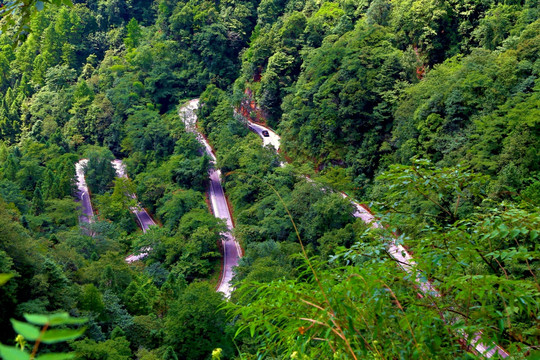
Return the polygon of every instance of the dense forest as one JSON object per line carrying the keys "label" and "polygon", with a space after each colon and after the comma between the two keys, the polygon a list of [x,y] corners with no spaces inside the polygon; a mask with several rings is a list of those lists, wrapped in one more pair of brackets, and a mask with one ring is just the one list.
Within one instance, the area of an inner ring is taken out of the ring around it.
{"label": "dense forest", "polygon": [[[23,1],[0,2],[0,344],[0,357],[10,359],[48,358],[105,359],[477,359],[506,357],[489,350],[497,345],[514,360],[540,357],[540,236],[540,6],[537,0],[320,0],[154,0]],[[234,234],[244,252],[233,275],[235,290],[229,300],[215,289],[220,280],[225,222],[213,216],[207,191],[211,162],[194,134],[187,131],[179,111],[192,98],[200,98],[197,127],[213,147],[235,223]],[[76,200],[75,163],[88,158],[84,171],[96,216],[90,223],[80,221],[81,211]],[[37,343],[28,335],[44,324],[60,326],[66,341]],[[281,138],[280,150],[262,144],[261,138],[248,128],[249,121],[273,128]],[[399,244],[415,257],[414,272],[406,272],[389,250],[389,244]],[[136,202],[133,194],[159,225],[141,232],[132,210]],[[366,204],[377,218],[371,225],[354,215],[356,203]],[[119,179],[110,161],[122,158],[130,177]],[[126,256],[150,249],[143,259],[127,263]],[[417,279],[438,290],[425,292]],[[475,344],[482,342],[489,349],[482,353]]]}

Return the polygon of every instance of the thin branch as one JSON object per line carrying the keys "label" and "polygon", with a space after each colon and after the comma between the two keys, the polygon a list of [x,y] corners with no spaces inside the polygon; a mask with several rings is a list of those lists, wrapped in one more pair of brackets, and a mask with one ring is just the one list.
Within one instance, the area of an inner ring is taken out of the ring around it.
{"label": "thin branch", "polygon": [[393,291],[386,283],[381,281],[381,282],[390,292],[392,296],[395,300],[398,307],[402,312],[407,323],[413,340],[417,348],[418,348],[418,344],[414,335],[414,333],[412,329],[412,327],[405,313],[404,309],[399,301],[397,297]]}
{"label": "thin branch", "polygon": [[445,236],[443,236],[443,242],[446,248],[446,249],[451,256],[455,261],[457,263],[464,269],[462,270],[466,270],[466,267],[461,264],[459,260],[456,257],[450,250],[448,245],[447,240]]}
{"label": "thin branch", "polygon": [[458,196],[454,212],[454,216],[457,217],[457,213],[461,197],[461,195],[458,195]]}
{"label": "thin branch", "polygon": [[439,218],[442,216],[438,215],[431,214],[425,213],[419,213],[409,212],[399,211],[395,208],[391,206],[388,206],[390,211],[394,212],[395,213],[409,215],[416,215],[434,217]]}
{"label": "thin branch", "polygon": [[326,313],[326,310],[320,306],[307,301],[303,299],[300,299],[300,301],[304,302],[306,304],[314,307],[322,311],[325,311]]}
{"label": "thin branch", "polygon": [[492,257],[497,263],[504,273],[507,281],[509,278],[508,279],[508,274],[507,272],[500,262],[494,257]]}
{"label": "thin branch", "polygon": [[49,325],[48,321],[43,327],[34,345],[32,352],[30,356],[30,359],[35,359],[35,357],[37,353],[38,348],[45,333],[49,326]]}
{"label": "thin branch", "polygon": [[497,269],[490,263],[478,249],[475,249],[475,250],[480,256],[487,265],[491,268],[494,273],[498,273]]}
{"label": "thin branch", "polygon": [[[540,283],[539,283],[537,278],[531,267],[529,262],[527,258],[525,258],[526,263],[528,267],[529,272],[530,272],[533,277],[535,281],[534,282],[539,290],[540,290]],[[514,239],[519,249],[520,245],[520,244],[517,239]]]}
{"label": "thin branch", "polygon": [[446,213],[451,217],[454,218],[454,215],[451,213],[445,208],[437,202],[432,199],[415,185],[414,188],[423,196],[428,200],[439,207]]}
{"label": "thin branch", "polygon": [[328,328],[333,332],[340,338],[345,341],[346,340],[344,336],[344,335],[339,332],[334,328],[323,322],[317,320],[306,318],[300,318],[300,320],[302,320],[310,322],[310,323],[320,325]]}

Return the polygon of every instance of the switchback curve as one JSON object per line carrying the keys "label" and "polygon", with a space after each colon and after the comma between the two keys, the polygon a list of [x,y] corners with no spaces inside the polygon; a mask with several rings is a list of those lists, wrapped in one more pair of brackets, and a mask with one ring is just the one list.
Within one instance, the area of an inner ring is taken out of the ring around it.
{"label": "switchback curve", "polygon": [[229,298],[233,290],[232,284],[230,283],[233,277],[233,268],[237,266],[242,253],[240,246],[232,234],[232,231],[234,227],[230,211],[221,182],[221,174],[220,170],[216,168],[216,158],[210,145],[208,142],[197,129],[196,124],[197,118],[195,112],[199,104],[199,99],[193,99],[179,109],[179,115],[185,125],[187,131],[194,133],[200,143],[204,146],[205,152],[210,158],[212,166],[209,172],[209,177],[210,183],[208,193],[210,200],[212,209],[215,216],[224,220],[227,226],[227,231],[221,235],[225,238],[222,240],[223,250],[223,262],[222,271],[219,283],[216,290],[223,293],[225,297]]}

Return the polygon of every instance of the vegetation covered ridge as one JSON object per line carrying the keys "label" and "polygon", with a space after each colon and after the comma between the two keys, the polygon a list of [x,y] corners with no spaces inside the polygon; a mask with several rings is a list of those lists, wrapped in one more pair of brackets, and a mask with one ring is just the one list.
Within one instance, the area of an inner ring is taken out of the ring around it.
{"label": "vegetation covered ridge", "polygon": [[[13,1],[0,5],[0,273],[1,295],[0,301],[0,357],[5,346],[17,346],[15,356],[59,356],[81,359],[347,359],[351,358],[460,359],[498,357],[493,348],[478,352],[472,344],[497,344],[515,359],[538,357],[540,181],[539,74],[540,27],[539,6],[535,0],[504,1],[364,0],[315,1],[311,0],[143,1]],[[205,200],[211,159],[178,115],[179,106],[197,96],[202,104],[196,112],[200,130],[215,149],[215,164],[235,215],[234,237],[246,252],[235,268],[229,301],[216,291],[222,257],[219,251],[229,227],[210,213]],[[414,256],[416,268],[442,296],[418,295],[413,276],[401,271],[387,248],[393,242]],[[78,208],[75,164],[82,158],[89,159],[85,180],[94,201],[85,213],[99,213],[91,222]],[[79,336],[48,344],[35,337],[40,325],[28,319],[64,320],[49,331],[75,331]],[[381,227],[373,228],[354,216],[356,209],[339,191],[370,205]],[[164,226],[138,231],[131,194]],[[265,143],[279,145],[280,154],[262,144],[240,115],[277,130],[278,137],[260,132]],[[116,179],[113,159],[123,159],[130,179]],[[142,260],[127,264],[125,257],[147,247],[153,250]],[[76,330],[70,320],[85,324]]]}

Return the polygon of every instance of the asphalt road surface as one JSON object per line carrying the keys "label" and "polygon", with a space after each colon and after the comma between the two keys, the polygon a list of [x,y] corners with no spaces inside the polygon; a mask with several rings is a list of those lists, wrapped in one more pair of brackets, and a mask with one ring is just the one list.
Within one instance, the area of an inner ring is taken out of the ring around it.
{"label": "asphalt road surface", "polygon": [[[395,259],[402,269],[408,273],[415,271],[415,263],[412,257],[403,246],[394,241],[389,244],[388,251],[391,256]],[[279,149],[280,141],[280,137],[273,131],[261,125],[252,122],[248,120],[248,124],[249,128],[256,132],[263,139],[263,145],[271,144],[277,149]],[[350,199],[351,203],[355,208],[355,212],[351,215],[355,217],[360,218],[366,223],[376,228],[381,227],[375,220],[374,216],[365,208],[360,204]],[[441,296],[438,292],[432,285],[421,273],[416,273],[416,283],[422,292],[431,296]],[[265,137],[261,132],[265,130],[269,132],[270,137]],[[305,177],[307,181],[314,183],[312,179]],[[344,198],[349,199],[348,195],[341,193]]]}
{"label": "asphalt road surface", "polygon": [[[136,216],[138,220],[139,225],[144,233],[151,227],[149,226],[155,226],[157,225],[152,218],[145,209],[141,207],[139,203],[130,209]],[[122,178],[127,178],[126,170],[122,160],[116,159],[112,161],[112,164],[115,169],[117,177]],[[136,199],[136,194],[127,194],[134,199]]]}
{"label": "asphalt road surface", "polygon": [[[431,283],[421,272],[416,270],[416,263],[411,255],[401,244],[397,244],[395,238],[388,246],[388,252],[405,272],[409,274],[414,274],[416,285],[424,295],[436,297],[441,296],[437,289]],[[488,345],[480,342],[481,333],[476,333],[470,342],[472,347],[486,358],[490,358],[497,354],[502,358],[506,358],[510,355],[499,346],[493,343]],[[264,146],[271,144],[278,150],[280,145],[280,137],[273,131],[261,125],[248,121],[249,128],[257,133],[262,138]],[[348,194],[340,193],[343,197],[349,199],[355,208],[354,217],[360,218],[366,223],[376,228],[380,227],[380,224],[375,221],[375,216],[360,204],[349,198]],[[262,133],[263,129],[269,132],[269,136],[265,137]],[[455,321],[458,319],[452,319],[449,321]],[[312,180],[306,177],[309,181],[313,182]],[[462,334],[466,339],[466,334]]]}
{"label": "asphalt road surface", "polygon": [[80,204],[81,213],[79,216],[79,222],[84,223],[90,223],[94,222],[94,214],[87,185],[85,179],[84,168],[88,161],[87,159],[82,159],[75,164],[76,170],[77,200]]}
{"label": "asphalt road surface", "polygon": [[225,295],[228,299],[232,292],[233,288],[230,283],[234,274],[234,267],[238,265],[238,262],[241,256],[241,249],[238,243],[232,234],[233,225],[232,218],[221,183],[221,174],[219,169],[216,169],[216,158],[209,144],[197,130],[196,125],[197,120],[195,110],[198,108],[199,100],[195,98],[179,110],[179,115],[186,125],[186,130],[190,131],[196,134],[200,143],[204,145],[206,153],[210,156],[212,166],[209,172],[209,178],[210,182],[209,191],[209,195],[214,216],[225,220],[228,231],[222,234],[223,238],[222,242],[223,248],[223,265],[221,277],[217,290]]}
{"label": "asphalt road surface", "polygon": [[[279,151],[280,145],[280,137],[272,130],[262,125],[256,123],[250,122],[248,122],[248,126],[251,130],[255,132],[262,138],[264,146],[271,145],[277,150],[275,151]],[[262,132],[266,130],[267,131],[269,136],[264,136]]]}

